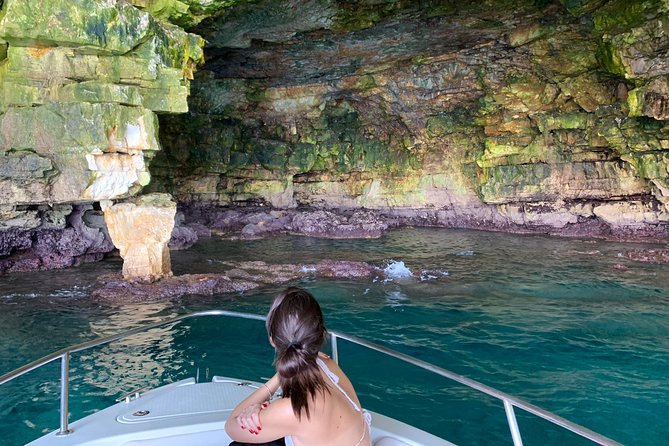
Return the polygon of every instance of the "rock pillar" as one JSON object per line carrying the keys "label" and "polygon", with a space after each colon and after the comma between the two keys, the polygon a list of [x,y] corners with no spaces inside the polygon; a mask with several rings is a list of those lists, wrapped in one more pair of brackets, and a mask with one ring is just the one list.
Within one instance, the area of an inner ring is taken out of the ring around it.
{"label": "rock pillar", "polygon": [[103,204],[104,218],[114,245],[118,248],[123,259],[123,278],[128,279],[135,279],[152,282],[172,274],[170,256],[168,245],[175,223],[176,205],[168,194],[149,194],[132,199],[125,202],[114,204],[110,202]]}

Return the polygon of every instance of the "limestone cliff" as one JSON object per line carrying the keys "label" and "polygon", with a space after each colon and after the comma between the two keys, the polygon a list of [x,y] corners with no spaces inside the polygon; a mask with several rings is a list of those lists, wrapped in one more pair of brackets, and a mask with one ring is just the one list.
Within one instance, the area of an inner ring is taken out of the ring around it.
{"label": "limestone cliff", "polygon": [[[159,149],[157,113],[180,113],[187,110],[187,98],[194,68],[203,58],[201,38],[165,21],[159,21],[148,12],[123,1],[99,0],[6,0],[0,3],[0,223],[0,257],[16,251],[24,253],[20,259],[0,262],[0,270],[70,265],[87,254],[104,252],[86,235],[87,231],[102,232],[96,236],[105,238],[104,227],[85,226],[77,233],[78,247],[66,255],[56,250],[51,257],[59,257],[57,262],[50,261],[38,246],[44,231],[73,229],[62,209],[96,212],[91,204],[104,199],[120,199],[135,195],[150,182],[149,163]],[[53,214],[61,215],[60,224],[54,225],[48,217]]]}
{"label": "limestone cliff", "polygon": [[148,163],[158,149],[156,112],[182,112],[187,110],[188,80],[196,63],[202,59],[200,38],[171,25],[157,21],[149,14],[123,2],[83,0],[48,0],[36,7],[34,2],[26,0],[6,0],[0,18],[0,38],[7,42],[6,58],[2,64],[0,82],[2,97],[0,121],[0,205],[96,201],[133,195],[150,181]]}
{"label": "limestone cliff", "polygon": [[266,0],[235,6],[219,16],[205,20],[193,30],[208,39],[207,62],[194,81],[189,114],[161,118],[161,140],[166,150],[157,156],[151,170],[160,180],[149,187],[173,193],[182,202],[204,202],[224,205],[257,203],[281,207],[310,206],[345,209],[365,207],[397,215],[424,215],[423,223],[516,230],[527,229],[563,233],[666,234],[669,160],[668,85],[669,16],[666,2],[651,0],[538,0],[438,1],[418,2],[402,1]]}

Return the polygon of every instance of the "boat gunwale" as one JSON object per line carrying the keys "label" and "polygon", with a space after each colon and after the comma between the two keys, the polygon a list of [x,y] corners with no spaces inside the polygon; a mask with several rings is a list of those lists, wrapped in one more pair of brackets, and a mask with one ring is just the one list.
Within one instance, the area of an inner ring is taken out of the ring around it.
{"label": "boat gunwale", "polygon": [[[488,395],[503,402],[512,436],[515,446],[523,446],[513,410],[516,407],[530,413],[602,446],[623,446],[622,444],[605,436],[530,403],[472,379],[427,362],[389,348],[337,330],[328,330],[331,340],[333,359],[338,362],[337,339],[341,339],[384,354],[408,363]],[[265,316],[255,314],[224,310],[206,310],[182,315],[165,320],[137,327],[112,335],[87,341],[61,349],[0,376],[0,386],[8,382],[58,359],[62,359],[61,376],[61,428],[59,435],[69,434],[67,416],[63,419],[62,414],[67,414],[68,388],[68,370],[69,358],[71,354],[124,339],[137,334],[192,318],[211,316],[223,316],[262,321],[266,320]]]}

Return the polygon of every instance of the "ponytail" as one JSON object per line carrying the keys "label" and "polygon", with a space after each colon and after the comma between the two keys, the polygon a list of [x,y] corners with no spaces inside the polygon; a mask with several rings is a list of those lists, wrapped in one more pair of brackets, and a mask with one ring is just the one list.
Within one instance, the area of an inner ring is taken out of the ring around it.
{"label": "ponytail", "polygon": [[309,402],[320,392],[324,393],[329,390],[320,372],[316,359],[325,337],[325,330],[322,313],[319,305],[312,295],[303,289],[292,287],[287,289],[276,297],[269,312],[266,324],[268,333],[276,349],[276,354],[274,364],[278,373],[280,386],[284,397],[290,398],[293,411],[299,420],[303,411],[310,418]]}

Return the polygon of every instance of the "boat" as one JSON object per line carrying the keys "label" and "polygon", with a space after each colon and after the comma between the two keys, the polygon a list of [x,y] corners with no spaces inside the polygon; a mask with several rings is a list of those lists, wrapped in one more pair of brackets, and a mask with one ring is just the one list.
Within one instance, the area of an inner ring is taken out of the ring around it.
{"label": "boat", "polygon": [[[146,325],[63,349],[21,367],[0,377],[0,386],[53,361],[60,361],[60,427],[53,431],[31,442],[29,446],[119,446],[226,445],[231,441],[224,429],[225,422],[234,407],[262,384],[242,377],[215,376],[201,383],[198,372],[195,377],[184,379],[145,391],[134,391],[120,398],[115,404],[70,423],[69,416],[69,391],[70,358],[72,354],[128,338],[142,332],[198,317],[229,317],[265,321],[265,316],[222,310],[209,310],[182,315],[163,321]],[[466,377],[405,354],[342,332],[328,330],[332,359],[339,363],[339,342],[349,342],[403,361],[495,398],[502,403],[514,446],[522,446],[523,440],[516,418],[516,409],[527,412],[602,446],[622,446],[618,442],[513,396]],[[441,438],[404,422],[373,411],[371,437],[373,446],[455,446],[447,439]]]}

